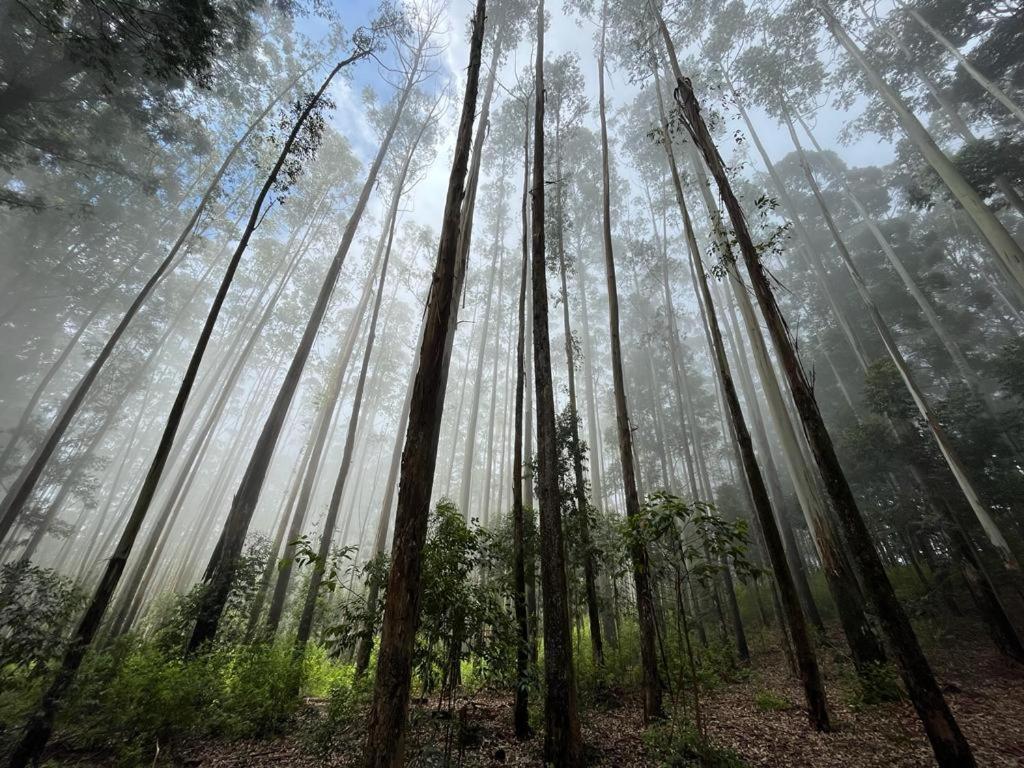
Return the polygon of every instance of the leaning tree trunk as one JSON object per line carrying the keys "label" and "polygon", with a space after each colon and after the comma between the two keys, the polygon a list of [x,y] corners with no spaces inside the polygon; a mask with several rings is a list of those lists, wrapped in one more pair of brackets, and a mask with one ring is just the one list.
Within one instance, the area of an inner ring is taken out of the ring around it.
{"label": "leaning tree trunk", "polygon": [[954,44],[925,19],[917,9],[898,3],[901,8],[913,18],[918,24],[950,53],[971,77],[974,81],[1010,112],[1020,123],[1024,124],[1024,110],[1005,93],[1002,89],[983,74],[960,51]]}
{"label": "leaning tree trunk", "polygon": [[[784,459],[809,530],[812,534],[826,580],[835,604],[855,665],[861,674],[870,674],[874,666],[885,660],[884,649],[873,631],[865,610],[864,601],[856,576],[837,531],[817,490],[817,482],[803,456],[796,432],[790,419],[783,394],[773,367],[745,285],[737,268],[729,243],[723,243],[727,255],[725,263],[741,313],[771,416],[782,446]],[[694,166],[699,175],[705,175],[699,158],[695,158]],[[705,177],[700,186],[710,195]],[[753,397],[753,386],[744,382]],[[737,356],[742,355],[742,350],[737,345]],[[796,540],[790,535],[794,549]],[[754,138],[760,149],[759,138]]]}
{"label": "leaning tree trunk", "polygon": [[936,143],[928,131],[900,96],[870,64],[859,47],[846,31],[825,0],[814,0],[814,4],[824,19],[829,30],[887,104],[893,109],[910,140],[916,145],[928,164],[940,177],[956,201],[966,212],[1002,268],[1018,296],[1024,295],[1024,251],[984,202],[976,191]]}
{"label": "leaning tree trunk", "polygon": [[[423,335],[423,327],[421,327],[412,364],[410,368],[413,373],[409,380],[402,410],[396,426],[396,438],[383,498],[381,504],[374,544],[373,559],[383,556],[387,542],[392,508],[394,504],[394,495],[397,485],[415,380],[415,373],[418,369]],[[358,677],[364,674],[368,668],[372,651],[375,627],[372,621],[379,596],[381,584],[378,579],[374,578],[369,581],[366,603],[366,613],[372,620],[362,628],[356,647],[355,675]]]}
{"label": "leaning tree trunk", "polygon": [[[671,161],[673,184],[683,223],[691,262],[696,278],[695,287],[710,337],[712,358],[729,416],[730,426],[738,444],[742,465],[759,525],[785,613],[786,622],[793,642],[799,674],[803,685],[809,720],[812,726],[819,731],[831,730],[823,683],[811,639],[788,562],[779,528],[754,451],[752,439],[743,414],[731,373],[707,278],[686,206],[680,178],[675,163]],[[671,159],[671,146],[667,135],[664,143]]]}
{"label": "leaning tree trunk", "polygon": [[424,54],[423,42],[415,52],[405,86],[399,96],[393,117],[368,173],[365,183],[347,224],[338,248],[323,280],[314,306],[283,382],[250,459],[246,471],[235,495],[219,542],[206,573],[207,586],[198,605],[197,620],[188,644],[188,652],[193,652],[214,637],[231,588],[239,558],[270,464],[279,436],[314,342],[317,336],[337,280],[389,147],[414,87]]}
{"label": "leaning tree trunk", "polygon": [[803,223],[798,207],[768,154],[741,100],[736,95],[734,101],[763,162],[788,218],[793,225],[798,241],[803,245],[793,250],[813,274],[835,317],[861,371],[866,372],[868,365],[867,355],[859,338],[855,333],[846,314],[838,304],[816,251],[812,246],[812,240]]}
{"label": "leaning tree trunk", "polygon": [[[183,507],[183,500],[193,479],[200,454],[206,451],[210,437],[234,391],[235,387],[256,344],[262,337],[262,331],[273,315],[277,302],[305,251],[300,247],[287,264],[285,271],[243,347],[237,355],[216,399],[210,408],[180,468],[144,548],[139,553],[126,585],[122,591],[112,624],[111,635],[115,637],[130,627],[139,607],[139,598],[145,592],[146,572],[151,579],[154,564],[159,558],[166,541],[165,532],[172,528]],[[225,364],[233,357],[230,353],[224,359]],[[253,308],[253,312],[259,310],[258,302]]]}
{"label": "leaning tree trunk", "polygon": [[0,542],[4,541],[24,507],[46,465],[90,391],[102,368],[153,289],[172,265],[186,240],[219,188],[221,180],[240,149],[273,108],[308,70],[288,82],[253,121],[229,152],[206,189],[197,207],[167,255],[147,281],[129,307],[96,358],[63,403],[45,437],[7,493],[0,508]]}
{"label": "leaning tree trunk", "polygon": [[[961,374],[972,385],[977,385],[977,378],[954,339],[950,336],[939,318],[931,301],[924,293],[880,229],[874,217],[869,214],[846,180],[844,174],[837,168],[833,168],[848,198],[881,248],[923,313],[926,319]],[[754,135],[752,123],[731,80],[725,75],[726,83],[750,132]],[[808,127],[803,125],[820,154],[821,150]],[[777,180],[773,166],[770,171],[777,188],[781,185],[781,181]],[[765,157],[759,137],[754,136],[759,152]],[[803,122],[798,113],[797,118]]]}
{"label": "leaning tree trunk", "polygon": [[[317,554],[299,621],[295,643],[297,649],[302,650],[307,643],[311,633],[317,598],[329,560],[337,518],[351,465],[368,368],[373,349],[397,219],[397,209],[392,216],[380,271],[379,281],[364,348],[363,357],[354,395],[340,467],[329,504]],[[400,197],[405,178],[406,165],[396,189],[396,197]]]}
{"label": "leaning tree trunk", "polygon": [[[953,103],[950,97],[918,63],[917,59],[901,38],[886,25],[879,24],[874,27],[880,30],[899,48],[911,69],[922,83],[939,107],[948,124],[967,143],[972,145],[978,138],[960,113],[957,105]],[[1024,200],[1006,173],[999,173],[994,179],[997,187],[1007,201],[1020,215],[1024,215]]]}
{"label": "leaning tree trunk", "polygon": [[479,0],[473,20],[470,54],[462,112],[458,129],[436,263],[427,304],[423,339],[410,408],[396,515],[395,531],[375,685],[363,762],[369,768],[399,768],[403,765],[405,736],[415,635],[419,617],[423,549],[426,537],[431,493],[450,359],[446,353],[449,337],[456,331],[459,301],[455,291],[462,209],[478,91],[486,0]]}
{"label": "leaning tree trunk", "polygon": [[277,578],[267,621],[267,630],[270,635],[275,634],[282,615],[290,577],[295,542],[301,533],[330,426],[331,418],[340,395],[342,379],[350,361],[372,292],[374,277],[379,270],[386,269],[402,196],[415,151],[433,117],[432,111],[423,123],[415,140],[409,147],[394,187],[384,229],[378,242],[376,253],[361,296],[354,313],[349,332],[343,344],[340,359],[329,386],[317,425],[311,467],[304,480],[293,516],[293,523],[288,535],[288,549]]}
{"label": "leaning tree trunk", "polygon": [[56,677],[43,696],[40,708],[31,717],[20,742],[13,753],[10,764],[14,768],[22,768],[35,762],[49,739],[57,709],[70,686],[100,624],[119,582],[127,561],[151,504],[168,457],[189,396],[221,309],[242,257],[259,222],[264,202],[289,155],[299,133],[311,113],[338,72],[352,62],[368,55],[369,51],[363,50],[338,63],[325,79],[319,89],[309,100],[293,126],[274,165],[253,205],[248,222],[223,277],[173,403],[156,451],[138,498],[113,555],[108,562],[102,578],[66,650]]}
{"label": "leaning tree trunk", "polygon": [[927,426],[950,471],[988,538],[1008,568],[1016,569],[1016,560],[1002,531],[989,512],[970,479],[966,467],[959,457],[951,440],[928,403],[923,392],[914,380],[909,367],[857,268],[826,203],[805,154],[787,110],[783,106],[783,116],[800,160],[800,164],[826,224],[833,238],[839,256],[856,287],[874,327],[880,337],[910,396]]}
{"label": "leaning tree trunk", "polygon": [[866,593],[874,605],[885,633],[900,666],[903,679],[940,765],[944,768],[962,768],[976,765],[971,750],[947,704],[875,549],[871,537],[837,457],[829,434],[773,293],[768,275],[762,264],[739,203],[733,191],[717,148],[705,123],[690,80],[684,77],[678,63],[670,34],[659,14],[659,27],[668,52],[676,82],[676,98],[688,131],[700,150],[713,176],[727,211],[756,296],[774,342],[781,353],[781,359],[804,430],[856,564],[860,569]]}
{"label": "leaning tree trunk", "polygon": [[558,477],[558,451],[555,432],[555,411],[550,352],[545,250],[544,105],[544,0],[539,1],[537,15],[537,46],[535,71],[534,142],[532,205],[532,249],[531,260],[534,370],[537,422],[537,483],[539,506],[539,540],[544,621],[545,726],[544,761],[560,767],[575,768],[584,763],[576,693],[567,580]]}

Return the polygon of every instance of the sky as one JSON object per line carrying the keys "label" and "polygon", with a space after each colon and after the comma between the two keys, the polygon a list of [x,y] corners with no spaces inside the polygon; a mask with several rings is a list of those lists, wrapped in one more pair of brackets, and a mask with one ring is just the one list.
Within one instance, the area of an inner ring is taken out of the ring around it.
{"label": "sky", "polygon": [[[451,126],[433,164],[409,199],[405,216],[419,223],[437,228],[442,216],[454,140],[469,54],[467,30],[475,4],[474,0],[452,0],[445,2],[447,45],[442,61],[442,77],[450,77],[458,86],[458,94],[445,118]],[[592,23],[566,11],[560,2],[548,1],[547,8],[550,24],[545,36],[545,52],[550,59],[565,53],[574,53],[579,57],[590,104],[597,105],[597,74],[593,38],[596,30]],[[380,86],[377,64],[367,63],[356,70],[352,78],[336,88],[335,99],[338,105],[333,117],[334,126],[349,138],[357,155],[368,162],[377,146],[377,137],[366,121],[359,95],[366,85]],[[858,115],[864,104],[862,99],[848,112],[840,111],[827,103],[812,121],[824,149],[838,149],[848,165],[882,165],[894,159],[893,146],[868,133],[851,144],[840,145],[839,136],[845,126]],[[790,152],[792,147],[786,130],[756,106],[747,106],[772,159],[780,159]],[[499,83],[510,87],[519,72],[533,62],[533,39],[525,39],[507,56],[498,78]],[[606,90],[610,115],[634,98],[637,88],[621,73],[612,68],[607,77]],[[336,0],[336,6],[347,27],[352,29],[369,21],[378,5],[374,0]],[[586,118],[586,125],[597,130],[596,106]],[[753,152],[749,159],[758,170],[764,170],[760,158]],[[729,124],[729,133],[744,127],[739,121]],[[390,99],[390,94],[382,93],[379,98]],[[619,171],[628,176],[628,169],[620,167]],[[497,98],[503,97],[499,86]]]}

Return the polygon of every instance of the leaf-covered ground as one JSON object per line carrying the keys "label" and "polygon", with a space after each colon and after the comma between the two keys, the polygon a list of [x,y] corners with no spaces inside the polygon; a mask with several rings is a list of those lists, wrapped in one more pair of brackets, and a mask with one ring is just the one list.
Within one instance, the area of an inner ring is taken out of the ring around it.
{"label": "leaf-covered ground", "polygon": [[[714,744],[734,750],[747,765],[768,768],[913,768],[935,765],[913,710],[907,701],[858,706],[854,683],[825,649],[822,654],[830,696],[834,732],[822,735],[811,730],[800,706],[800,686],[786,674],[780,652],[763,644],[755,648],[750,671],[703,693],[703,710],[707,731]],[[1024,765],[1024,671],[991,652],[951,650],[932,654],[936,670],[958,721],[974,748],[979,766],[994,768]],[[450,709],[438,709],[437,701],[413,703],[408,766],[532,766],[541,765],[542,735],[521,742],[512,737],[512,697],[504,692],[483,691],[455,700]],[[310,699],[292,733],[270,739],[192,744],[171,754],[154,750],[152,763],[212,768],[270,768],[274,766],[357,766],[366,719],[360,714],[335,725],[325,722],[325,702]],[[639,701],[625,694],[606,693],[601,704],[586,707],[581,716],[589,764],[626,768],[660,764],[644,740]],[[79,754],[52,754],[63,765],[94,765],[105,761]],[[532,713],[538,732],[542,726],[542,713],[536,707]]]}

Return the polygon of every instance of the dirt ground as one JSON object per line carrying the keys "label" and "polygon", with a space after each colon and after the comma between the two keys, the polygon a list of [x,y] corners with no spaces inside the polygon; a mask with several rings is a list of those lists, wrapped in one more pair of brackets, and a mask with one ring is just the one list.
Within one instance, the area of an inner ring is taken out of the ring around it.
{"label": "dirt ground", "polygon": [[[800,686],[787,676],[779,651],[762,647],[755,652],[750,678],[705,693],[704,716],[709,736],[716,744],[734,749],[749,765],[767,768],[911,768],[935,765],[911,705],[905,702],[860,707],[852,706],[848,680],[840,680],[827,657],[824,663],[834,730],[824,735],[810,729],[800,703]],[[1024,766],[1024,671],[992,653],[955,651],[933,656],[933,662],[955,715],[975,751],[979,767],[986,768]],[[541,764],[542,736],[519,742],[512,737],[512,699],[503,693],[482,692],[456,701],[453,716],[422,703],[414,705],[408,752],[408,766],[536,766]],[[283,737],[271,741],[197,745],[184,752],[185,765],[213,768],[257,768],[298,765],[357,766],[365,721],[361,719],[339,733],[326,752],[312,751],[308,738]],[[580,716],[589,764],[627,768],[658,765],[645,749],[638,701],[630,697],[613,698],[608,707],[586,709]],[[773,693],[774,707],[757,706],[758,693]]]}

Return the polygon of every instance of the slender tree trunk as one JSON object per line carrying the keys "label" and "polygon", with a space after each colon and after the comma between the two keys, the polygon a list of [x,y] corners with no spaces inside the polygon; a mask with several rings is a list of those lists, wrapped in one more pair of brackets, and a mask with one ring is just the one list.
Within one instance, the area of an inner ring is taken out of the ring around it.
{"label": "slender tree trunk", "polygon": [[[274,634],[280,621],[289,584],[294,550],[294,542],[298,539],[307,516],[308,506],[313,494],[314,485],[333,415],[341,393],[341,385],[362,326],[363,317],[368,306],[377,272],[385,274],[407,176],[417,147],[433,117],[432,111],[420,128],[420,132],[408,150],[394,186],[384,228],[379,239],[374,260],[364,286],[363,292],[353,314],[353,318],[339,357],[339,361],[328,388],[315,431],[314,445],[310,471],[306,475],[298,499],[283,565],[279,570],[267,623],[268,632]],[[328,513],[336,519],[341,498],[332,497]],[[326,565],[319,560],[315,565],[313,580],[317,579],[317,569]],[[356,391],[361,391],[365,374],[363,370]],[[373,320],[368,339],[373,339]],[[339,473],[339,484],[344,485]]]}
{"label": "slender tree trunk", "polygon": [[963,55],[955,45],[924,18],[918,10],[901,2],[897,5],[913,18],[919,25],[948,51],[971,77],[974,81],[1010,112],[1020,123],[1024,124],[1024,110],[1015,102],[998,86],[977,69],[967,57]]}
{"label": "slender tree trunk", "polygon": [[499,267],[492,261],[488,279],[483,312],[483,323],[480,330],[479,341],[476,358],[475,374],[472,378],[473,382],[473,389],[469,403],[468,422],[464,433],[465,437],[462,468],[460,479],[459,511],[467,522],[471,519],[470,502],[476,443],[478,442],[477,427],[479,412],[479,404],[483,382],[483,369],[488,345],[491,315],[492,298],[494,294],[494,283]]}
{"label": "slender tree trunk", "polygon": [[393,117],[368,173],[365,183],[344,231],[342,239],[323,280],[315,303],[285,378],[275,400],[234,498],[217,548],[206,572],[207,588],[201,598],[197,614],[198,618],[188,644],[188,651],[192,653],[214,637],[230,591],[238,561],[274,452],[279,436],[314,342],[317,336],[337,280],[380,170],[416,81],[416,76],[422,64],[425,43],[414,52],[405,84],[398,98]]}
{"label": "slender tree trunk", "polygon": [[[753,443],[744,418],[731,374],[707,278],[686,208],[680,179],[673,162],[673,182],[682,217],[692,264],[697,278],[695,284],[711,337],[713,359],[729,414],[732,429],[738,443],[744,471],[780,595],[796,654],[797,665],[803,686],[810,724],[819,731],[830,731],[830,725],[824,688],[813,647],[786,557],[783,542],[753,448]],[[667,151],[672,152],[666,135],[665,144]]]}
{"label": "slender tree trunk", "polygon": [[[610,163],[604,86],[605,76],[605,37],[607,25],[607,0],[605,0],[602,15],[601,47],[598,61],[599,79],[599,111],[602,160],[602,233],[609,307],[611,362],[620,458],[622,469],[627,518],[636,519],[641,513],[634,462],[633,445],[626,399],[619,331],[619,313],[611,223]],[[639,621],[645,722],[663,717],[662,686],[657,667],[655,617],[648,554],[641,541],[632,543],[631,555]]]}
{"label": "slender tree trunk", "polygon": [[31,718],[11,759],[11,768],[23,768],[37,760],[51,733],[56,712],[76,673],[112,598],[151,503],[168,457],[190,393],[222,306],[242,256],[259,221],[263,205],[281,170],[302,127],[337,73],[351,62],[367,56],[369,51],[361,51],[337,64],[325,79],[316,94],[310,98],[294,125],[274,165],[253,205],[249,220],[224,275],[174,401],[158,446],[137,501],[112,557],[63,657],[60,669],[44,696],[40,708]]}
{"label": "slender tree trunk", "polygon": [[[289,546],[301,533],[301,522],[298,531],[292,535],[295,530],[295,514],[297,510],[296,502],[301,488],[308,473],[315,471],[312,465],[313,440],[307,440],[299,462],[297,463],[290,482],[290,490],[280,510],[280,515],[271,544],[269,556],[262,572],[256,595],[253,599],[246,629],[246,641],[251,642],[257,639],[257,632],[270,587],[275,575],[288,564],[287,557],[288,547],[282,552],[282,546],[285,542],[287,532]],[[270,617],[273,613],[274,607],[273,601],[268,613],[266,638],[272,637],[277,627],[277,619],[271,624]]]}
{"label": "slender tree trunk", "polygon": [[[379,281],[366,339],[361,367],[355,390],[339,472],[328,507],[317,555],[313,568],[298,626],[295,644],[297,649],[303,649],[310,637],[318,593],[330,558],[330,550],[342,498],[351,465],[368,368],[374,345],[377,326],[397,220],[397,204],[393,210],[381,267]],[[396,199],[400,199],[407,169],[412,156],[411,150],[395,191]]]}
{"label": "slender tree trunk", "polygon": [[[381,505],[374,545],[373,558],[378,558],[384,553],[387,543],[391,513],[403,451],[415,381],[415,372],[419,369],[420,353],[425,325],[421,323],[421,329],[411,367],[412,374],[409,380],[402,410],[397,423],[396,436],[384,496]],[[363,675],[368,668],[372,651],[375,626],[370,622],[363,629],[357,642],[355,668],[356,677]],[[378,601],[381,584],[378,579],[372,578],[369,583],[367,594],[367,615],[372,616]]]}
{"label": "slender tree trunk", "polygon": [[784,106],[783,115],[793,142],[797,150],[804,173],[825,222],[834,240],[838,254],[856,287],[870,318],[920,415],[926,424],[951,473],[985,533],[1002,558],[1007,568],[1016,569],[1016,560],[1003,533],[988,510],[967,474],[967,469],[959,457],[950,439],[913,378],[905,359],[853,261],[848,249],[828,208],[804,152],[788,112]]}
{"label": "slender tree trunk", "polygon": [[[977,137],[961,115],[959,110],[948,95],[917,62],[916,58],[900,37],[885,24],[877,24],[876,28],[881,29],[901,51],[913,71],[926,88],[938,106],[949,125],[966,142],[970,144],[977,141]],[[1024,200],[1011,181],[1005,174],[997,174],[994,181],[1007,202],[1021,215],[1024,215]]]}
{"label": "slender tree trunk", "polygon": [[539,536],[544,622],[545,722],[544,761],[560,768],[575,768],[583,765],[584,759],[578,715],[563,532],[558,481],[558,460],[555,430],[555,411],[550,352],[545,242],[544,55],[544,0],[539,1],[537,15],[537,43],[535,72],[534,141],[532,207],[532,302],[537,424],[537,459],[539,514]]}
{"label": "slender tree trunk", "polygon": [[846,31],[825,0],[814,0],[814,4],[821,14],[829,30],[887,104],[893,109],[909,138],[919,149],[930,167],[938,174],[953,196],[969,217],[1005,272],[1011,285],[1019,297],[1024,293],[1024,252],[1014,239],[952,162],[939,147],[924,126],[899,95],[870,64],[859,47]]}
{"label": "slender tree trunk", "polygon": [[[489,526],[491,520],[492,494],[491,488],[493,475],[495,447],[494,438],[496,420],[499,373],[499,360],[501,356],[505,314],[503,306],[504,292],[504,248],[502,247],[498,267],[499,275],[498,300],[496,311],[498,323],[495,333],[495,343],[492,358],[490,403],[486,443],[487,447],[486,469],[484,473],[482,491],[480,495],[482,507],[481,524],[485,528]],[[502,454],[500,461],[503,467],[504,461],[504,439],[500,440]],[[507,367],[502,382],[507,383]],[[501,515],[501,507],[498,503],[497,514]],[[504,393],[507,397],[507,385]],[[506,396],[502,402],[504,408]]]}
{"label": "slender tree trunk", "polygon": [[450,359],[446,352],[450,335],[456,331],[458,311],[456,287],[463,202],[479,82],[481,52],[486,13],[484,0],[479,0],[473,20],[469,62],[462,112],[458,129],[437,258],[426,308],[426,323],[410,408],[396,515],[396,523],[374,693],[363,760],[367,768],[400,768],[403,764],[413,649],[421,599],[422,552],[426,537],[430,500]]}
{"label": "slender tree trunk", "polygon": [[578,255],[576,262],[576,269],[583,335],[583,387],[586,404],[586,414],[587,437],[590,450],[590,461],[588,465],[593,502],[601,514],[605,513],[605,493],[600,459],[601,441],[597,423],[597,411],[594,390],[596,380],[593,368],[593,346],[589,320],[589,310],[586,289],[586,275],[582,257]]}
{"label": "slender tree trunk", "polygon": [[225,158],[186,225],[164,259],[147,281],[129,307],[94,361],[66,398],[45,437],[5,496],[0,509],[0,543],[6,538],[32,492],[47,463],[90,391],[102,368],[153,289],[175,261],[178,253],[213,198],[225,173],[240,149],[273,108],[292,88],[305,72],[288,82],[253,121]]}
{"label": "slender tree trunk", "polygon": [[593,657],[596,666],[604,666],[604,656],[597,586],[597,563],[591,539],[589,521],[591,506],[587,497],[584,475],[582,450],[579,432],[579,415],[577,404],[575,360],[572,329],[570,320],[564,240],[561,136],[559,131],[556,135],[556,247],[560,281],[567,373],[571,442],[575,488],[575,498],[583,557],[584,582]]}
{"label": "slender tree trunk", "polygon": [[[128,629],[139,606],[136,596],[144,582],[143,576],[148,571],[151,578],[154,563],[159,557],[166,540],[161,538],[164,530],[172,528],[183,506],[184,498],[195,475],[194,471],[201,453],[205,452],[212,434],[258,341],[262,338],[262,331],[273,315],[274,308],[304,252],[302,248],[296,251],[255,326],[249,334],[247,342],[238,354],[233,365],[191,446],[186,456],[144,548],[138,554],[135,565],[122,591],[112,623],[113,637]],[[224,364],[232,359],[230,351],[224,358]],[[253,311],[258,311],[259,301],[253,305]],[[215,375],[211,384],[216,384],[219,377]],[[243,323],[244,330],[249,323]],[[250,319],[252,313],[245,318]]]}
{"label": "slender tree trunk", "polygon": [[704,121],[690,80],[682,75],[668,30],[659,14],[659,27],[669,54],[677,89],[675,95],[687,128],[705,158],[727,210],[757,299],[776,346],[782,353],[782,362],[804,430],[855,561],[861,572],[866,592],[874,605],[887,638],[899,663],[904,681],[940,765],[944,768],[963,768],[976,765],[970,748],[948,706],[882,565],[839,462],[810,385],[801,365],[749,231],[740,205],[733,192],[717,149]]}
{"label": "slender tree trunk", "polygon": [[526,200],[529,183],[529,128],[530,108],[527,100],[524,111],[527,129],[524,133],[524,160],[522,236],[522,251],[517,322],[515,411],[514,420],[512,496],[513,576],[513,599],[517,638],[516,659],[516,684],[514,696],[514,732],[519,739],[527,738],[530,734],[528,705],[529,691],[530,637],[527,612],[525,537],[523,444],[524,390],[528,384],[525,373],[526,314],[527,287],[529,274],[529,247],[527,235]]}

